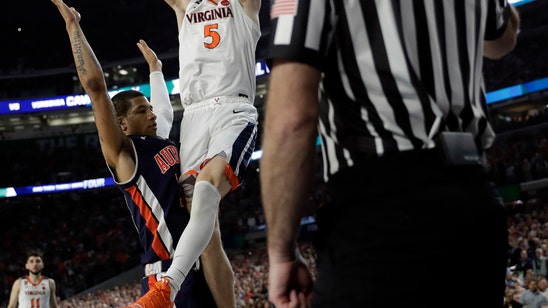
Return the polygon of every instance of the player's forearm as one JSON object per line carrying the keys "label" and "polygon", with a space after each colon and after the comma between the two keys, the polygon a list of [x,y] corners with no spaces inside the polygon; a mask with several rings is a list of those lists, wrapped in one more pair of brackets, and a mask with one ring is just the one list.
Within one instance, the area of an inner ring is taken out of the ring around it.
{"label": "player's forearm", "polygon": [[103,153],[109,165],[115,165],[114,161],[124,140],[121,133],[119,124],[116,121],[114,108],[110,100],[102,69],[82,30],[78,24],[74,24],[67,28],[71,44],[73,56],[79,79],[86,92],[90,98],[101,145],[103,149]]}
{"label": "player's forearm", "polygon": [[308,67],[303,71],[300,65],[289,64],[281,67],[274,66],[271,76],[269,96],[266,109],[265,127],[263,145],[263,156],[261,160],[261,188],[267,226],[267,241],[270,258],[275,258],[288,260],[294,257],[296,238],[312,186],[315,163],[315,139],[317,135],[317,78],[309,75]]}
{"label": "player's forearm", "polygon": [[[267,242],[270,257],[279,260],[289,260],[294,258],[296,241],[301,219],[308,201],[308,196],[311,189],[311,184],[314,162],[313,156],[303,154],[312,152],[308,146],[304,146],[302,142],[295,142],[296,137],[292,135],[293,142],[266,142],[263,147],[264,153],[261,162],[261,176],[263,203],[267,227]],[[273,138],[270,134],[264,137]]]}
{"label": "player's forearm", "polygon": [[104,82],[103,72],[96,57],[91,48],[83,32],[78,24],[73,24],[66,27],[70,39],[73,57],[80,82],[92,100],[94,95],[104,93],[107,89],[105,81]]}
{"label": "player's forearm", "polygon": [[158,123],[157,135],[164,138],[168,138],[174,118],[174,114],[173,109],[166,84],[164,78],[162,71],[156,71],[150,73],[150,88],[151,90],[150,101],[154,108],[154,112],[157,116],[157,125]]}
{"label": "player's forearm", "polygon": [[[296,187],[290,184],[297,185],[291,178],[298,178],[302,179],[307,176],[293,166],[288,165],[294,161],[290,160],[283,161],[288,155],[282,151],[277,150],[283,146],[266,142],[263,146],[264,155],[261,160],[261,182],[263,187],[261,190],[263,202],[264,212],[267,228],[267,242],[270,255],[282,258],[285,256],[291,258],[291,254],[294,250],[296,235],[301,217],[301,207],[305,198],[301,191],[297,191]],[[269,134],[264,136],[273,137]]]}
{"label": "player's forearm", "polygon": [[164,0],[172,9],[173,10],[176,17],[178,29],[179,32],[181,29],[182,25],[186,11],[186,6],[188,5],[188,1],[186,0]]}

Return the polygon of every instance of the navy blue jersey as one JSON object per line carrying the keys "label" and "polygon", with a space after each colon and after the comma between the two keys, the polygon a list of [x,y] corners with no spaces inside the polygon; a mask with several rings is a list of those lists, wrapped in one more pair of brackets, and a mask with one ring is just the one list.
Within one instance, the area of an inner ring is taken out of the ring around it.
{"label": "navy blue jersey", "polygon": [[133,142],[136,159],[136,168],[135,173],[129,181],[123,183],[115,181],[123,193],[139,236],[140,242],[144,252],[141,262],[145,264],[152,263],[157,261],[170,259],[173,255],[177,243],[190,218],[188,211],[184,206],[180,188],[178,182],[180,170],[180,159],[177,145],[170,140],[149,136],[129,136]]}

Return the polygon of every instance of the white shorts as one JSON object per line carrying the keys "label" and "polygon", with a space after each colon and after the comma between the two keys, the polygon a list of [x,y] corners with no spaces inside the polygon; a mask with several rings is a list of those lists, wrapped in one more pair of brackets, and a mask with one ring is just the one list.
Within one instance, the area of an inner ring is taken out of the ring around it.
{"label": "white shorts", "polygon": [[242,97],[218,97],[189,105],[185,108],[181,124],[180,138],[181,172],[183,178],[192,175],[196,176],[203,166],[204,162],[218,155],[224,156],[238,181],[232,185],[238,185],[243,177],[255,147],[257,132],[258,112],[248,98]]}

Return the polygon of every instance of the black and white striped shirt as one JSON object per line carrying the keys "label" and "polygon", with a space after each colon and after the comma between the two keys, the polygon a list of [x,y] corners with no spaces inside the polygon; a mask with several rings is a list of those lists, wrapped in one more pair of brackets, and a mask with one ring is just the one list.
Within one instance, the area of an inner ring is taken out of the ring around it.
{"label": "black and white striped shirt", "polygon": [[[494,133],[487,119],[482,73],[483,53],[483,40],[501,37],[509,18],[510,8],[505,0],[427,0],[423,1],[401,0],[277,0],[272,7],[272,31],[268,58],[303,62],[322,70],[319,131],[321,136],[325,176],[352,165],[365,156],[380,156],[401,151],[435,148],[435,139],[440,131],[467,131],[473,134],[479,147],[487,148],[493,143]],[[298,5],[293,11],[292,4]]]}

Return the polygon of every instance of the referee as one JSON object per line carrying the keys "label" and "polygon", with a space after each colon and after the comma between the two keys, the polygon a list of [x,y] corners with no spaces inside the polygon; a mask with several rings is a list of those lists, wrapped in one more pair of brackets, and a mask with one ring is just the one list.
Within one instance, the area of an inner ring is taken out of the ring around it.
{"label": "referee", "polygon": [[[269,54],[271,73],[266,111],[261,172],[261,190],[266,219],[269,260],[269,299],[277,307],[297,307],[311,304],[316,307],[501,307],[504,299],[507,237],[505,214],[501,201],[484,167],[482,153],[492,145],[495,136],[487,117],[482,72],[483,57],[497,59],[511,51],[516,44],[519,21],[517,11],[504,0],[376,0],[276,0],[271,7],[272,27]],[[312,188],[314,170],[315,142],[318,131],[320,135],[324,178],[329,188],[331,201],[318,210],[317,281],[313,280],[296,246],[299,223]]]}

